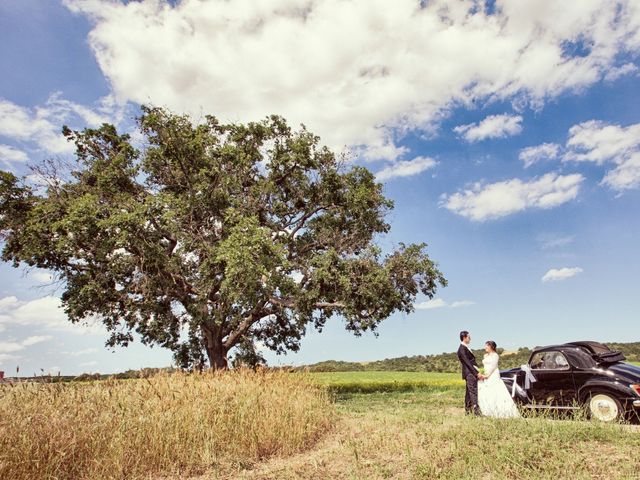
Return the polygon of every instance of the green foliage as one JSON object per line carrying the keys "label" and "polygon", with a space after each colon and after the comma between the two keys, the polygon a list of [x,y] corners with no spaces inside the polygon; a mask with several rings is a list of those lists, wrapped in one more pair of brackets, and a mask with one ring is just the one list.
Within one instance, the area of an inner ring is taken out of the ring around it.
{"label": "green foliage", "polygon": [[626,343],[612,342],[610,343],[606,343],[609,348],[615,351],[619,351],[623,353],[628,361],[632,363],[640,363],[640,342]]}
{"label": "green foliage", "polygon": [[[370,362],[349,362],[329,360],[298,368],[314,372],[358,372],[362,371],[373,372],[393,371],[412,372],[460,372],[460,365],[456,352],[433,355],[406,356]],[[506,352],[501,349],[497,349],[501,355],[500,364],[501,369],[515,368],[528,362],[532,351],[524,346],[516,351]],[[640,363],[640,342],[626,343],[619,343],[613,342],[607,344],[612,350],[621,351],[630,363]],[[476,358],[481,359],[484,354],[484,350],[473,350]]]}
{"label": "green foliage", "polygon": [[187,116],[175,115],[163,109],[144,107],[138,122],[146,147],[139,151],[110,124],[77,132],[64,128],[64,133],[76,146],[76,161],[66,168],[51,162],[35,169],[48,187],[38,190],[7,172],[0,173],[0,234],[4,242],[2,258],[16,266],[23,264],[51,270],[63,286],[62,303],[72,323],[98,317],[110,333],[108,345],[128,345],[136,331],[144,342],[172,349],[179,366],[201,368],[207,360],[213,368],[225,368],[229,351],[255,341],[278,353],[297,349],[309,325],[321,330],[328,318],[336,314],[345,320],[346,328],[355,334],[376,330],[379,323],[396,311],[411,312],[417,293],[431,297],[446,280],[425,252],[426,245],[403,245],[386,255],[375,245],[374,238],[390,229],[384,218],[393,205],[382,193],[382,187],[365,167],[346,167],[304,127],[294,132],[281,117],[272,116],[258,123],[224,125],[211,115],[196,124]]}

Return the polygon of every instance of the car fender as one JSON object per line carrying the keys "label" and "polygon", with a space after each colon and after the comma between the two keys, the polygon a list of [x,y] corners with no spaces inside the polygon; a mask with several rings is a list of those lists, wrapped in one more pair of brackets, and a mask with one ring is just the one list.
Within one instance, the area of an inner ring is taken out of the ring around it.
{"label": "car fender", "polygon": [[582,402],[587,401],[590,393],[595,391],[612,394],[617,399],[621,401],[629,398],[631,392],[628,386],[620,383],[601,380],[591,380],[593,381],[588,381],[582,386],[578,392],[578,399]]}

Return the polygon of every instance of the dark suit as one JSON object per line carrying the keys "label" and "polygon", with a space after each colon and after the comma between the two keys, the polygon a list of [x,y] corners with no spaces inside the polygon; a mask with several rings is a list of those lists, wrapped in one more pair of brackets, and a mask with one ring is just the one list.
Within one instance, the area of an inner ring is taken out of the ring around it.
{"label": "dark suit", "polygon": [[465,412],[470,413],[479,414],[478,401],[478,373],[477,362],[475,357],[471,351],[465,345],[461,344],[458,349],[457,354],[462,367],[462,378],[466,381]]}

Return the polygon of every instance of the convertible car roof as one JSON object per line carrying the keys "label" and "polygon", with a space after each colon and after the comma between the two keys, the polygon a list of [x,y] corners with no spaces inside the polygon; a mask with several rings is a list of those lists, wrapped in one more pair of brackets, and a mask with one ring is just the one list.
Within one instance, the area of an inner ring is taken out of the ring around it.
{"label": "convertible car roof", "polygon": [[539,351],[556,350],[581,350],[593,358],[598,363],[614,363],[624,361],[626,358],[621,352],[613,351],[606,345],[599,342],[591,341],[577,341],[563,344],[540,347],[534,348],[533,352]]}
{"label": "convertible car roof", "polygon": [[569,342],[562,344],[543,346],[538,346],[533,349],[534,351],[550,349],[556,349],[569,348],[582,347],[588,349],[591,353],[600,354],[605,353],[609,353],[612,351],[604,344],[599,342],[591,341],[576,341],[572,342]]}

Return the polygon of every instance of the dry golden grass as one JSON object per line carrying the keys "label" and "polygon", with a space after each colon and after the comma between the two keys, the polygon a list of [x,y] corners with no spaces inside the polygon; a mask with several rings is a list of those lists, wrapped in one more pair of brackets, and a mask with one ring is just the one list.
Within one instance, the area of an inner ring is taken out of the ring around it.
{"label": "dry golden grass", "polygon": [[116,479],[149,478],[173,475],[182,477],[206,472],[220,472],[246,468],[258,461],[272,455],[287,456],[311,446],[333,424],[334,414],[327,393],[303,376],[277,372],[234,371],[226,373],[160,376],[138,380],[113,380],[93,382],[34,384],[28,383],[0,387],[0,478],[4,480],[71,479]]}
{"label": "dry golden grass", "polygon": [[[350,394],[338,397],[337,407],[342,415],[336,429],[311,449],[292,456],[271,458],[250,469],[236,472],[225,478],[241,480],[417,480],[421,479],[462,480],[554,480],[560,478],[592,480],[623,480],[640,478],[640,460],[637,454],[640,444],[640,431],[634,426],[571,420],[554,420],[544,416],[508,420],[466,417],[462,408],[464,391],[453,390],[447,391],[423,391],[388,393]],[[214,480],[219,478],[214,472],[200,476],[197,480]]]}

